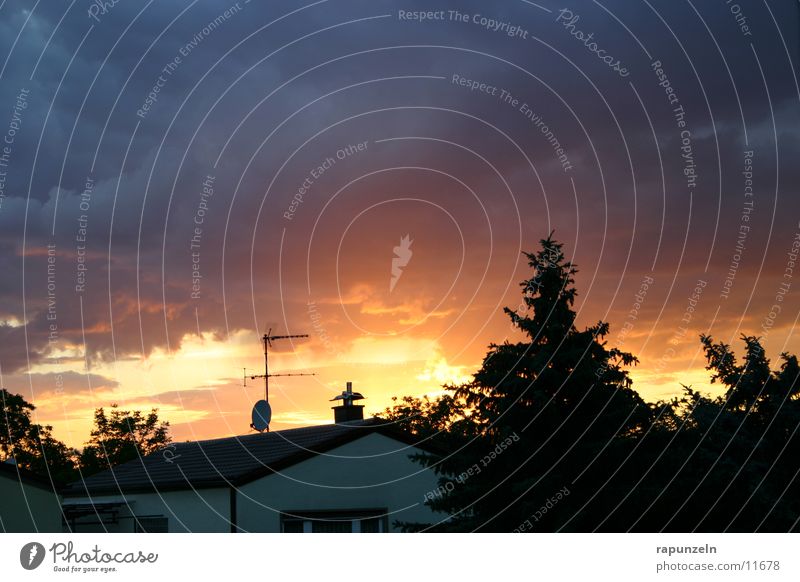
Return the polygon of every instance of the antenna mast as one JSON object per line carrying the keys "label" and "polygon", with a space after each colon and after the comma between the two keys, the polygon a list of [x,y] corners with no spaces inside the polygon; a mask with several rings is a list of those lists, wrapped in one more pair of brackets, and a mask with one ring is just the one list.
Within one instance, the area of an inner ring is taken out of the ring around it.
{"label": "antenna mast", "polygon": [[[265,386],[265,400],[269,403],[269,377],[299,376],[312,376],[316,373],[288,373],[270,374],[268,364],[268,353],[269,349],[272,345],[272,341],[278,340],[300,338],[307,338],[309,334],[277,335],[271,335],[272,329],[271,327],[266,334],[262,337],[264,348],[264,357],[265,373],[263,374],[248,376],[252,379],[263,378]],[[247,375],[245,369],[245,386],[246,384]]]}

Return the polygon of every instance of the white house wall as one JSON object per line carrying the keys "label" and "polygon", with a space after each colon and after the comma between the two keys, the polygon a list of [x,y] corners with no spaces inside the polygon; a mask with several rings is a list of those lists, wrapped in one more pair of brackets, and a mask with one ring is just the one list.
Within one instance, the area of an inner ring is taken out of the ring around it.
{"label": "white house wall", "polygon": [[[86,521],[97,521],[97,516],[90,516],[77,522],[76,532],[116,532],[130,533],[134,531],[134,521],[130,516],[134,513],[138,516],[162,516],[168,518],[168,532],[229,532],[231,527],[229,519],[230,499],[230,490],[226,488],[208,489],[170,491],[159,494],[153,493],[136,493],[123,496],[93,496],[92,500],[96,503],[115,501],[125,501],[128,505],[120,508],[120,519],[117,524],[87,525]],[[68,498],[67,503],[90,503],[90,498]]]}
{"label": "white house wall", "polygon": [[422,451],[377,433],[372,434],[292,466],[277,474],[273,474],[241,486],[237,494],[237,524],[241,530],[255,532],[280,532],[280,512],[288,510],[319,511],[387,508],[390,531],[394,531],[392,524],[395,520],[414,522],[431,522],[438,518],[424,504],[425,494],[437,487],[436,475],[407,457]]}
{"label": "white house wall", "polygon": [[44,488],[26,484],[15,478],[0,474],[0,532],[62,532],[62,523],[60,505],[60,497],[55,493]]}

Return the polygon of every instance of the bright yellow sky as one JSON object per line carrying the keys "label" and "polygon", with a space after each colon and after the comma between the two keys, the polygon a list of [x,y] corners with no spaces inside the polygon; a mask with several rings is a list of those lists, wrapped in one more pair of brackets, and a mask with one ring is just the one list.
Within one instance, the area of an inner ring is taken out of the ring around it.
{"label": "bright yellow sky", "polygon": [[[376,266],[374,281],[351,275],[352,284],[326,296],[314,296],[321,320],[311,318],[303,294],[295,294],[284,315],[292,333],[309,333],[309,339],[275,342],[270,358],[270,372],[316,372],[316,377],[272,378],[270,396],[273,413],[272,430],[333,422],[330,399],[341,392],[349,380],[365,397],[366,414],[378,413],[391,404],[391,396],[441,394],[443,384],[465,381],[478,369],[490,343],[523,339],[500,308],[519,304],[518,283],[529,269],[513,255],[504,255],[505,278],[489,279],[474,300],[469,285],[452,289],[434,263],[417,272],[407,267],[402,284],[389,296],[384,289],[388,273],[385,260]],[[249,433],[251,406],[263,396],[263,382],[250,380],[243,386],[243,367],[251,374],[263,373],[263,353],[259,335],[251,331],[235,331],[226,337],[205,332],[200,336],[186,333],[171,353],[157,347],[146,357],[120,355],[116,361],[92,360],[88,376],[81,345],[62,343],[61,348],[29,372],[4,376],[5,387],[37,405],[37,421],[54,425],[56,437],[78,448],[88,439],[95,408],[116,403],[125,408],[147,410],[156,406],[162,419],[169,421],[175,440],[202,439]],[[762,303],[747,304],[744,285],[740,302],[722,302],[710,285],[702,299],[703,303],[683,333],[679,331],[691,280],[675,291],[664,309],[670,290],[667,278],[651,290],[631,330],[620,334],[643,277],[628,276],[618,291],[615,281],[587,267],[578,277],[577,325],[580,329],[602,318],[612,323],[607,343],[638,355],[642,363],[631,371],[635,389],[649,402],[680,395],[682,383],[716,396],[721,388],[710,384],[698,335],[710,331],[716,340],[728,342],[740,353],[739,333],[758,333],[764,314]],[[796,298],[790,297],[783,317],[770,332],[764,344],[775,369],[780,351],[798,352],[791,310]],[[62,392],[55,391],[54,373],[69,375]],[[157,316],[145,330],[155,334],[160,329]],[[321,287],[327,290],[338,288],[335,279]],[[273,334],[286,334],[285,325],[275,326]]]}
{"label": "bright yellow sky", "polygon": [[[146,409],[158,407],[161,419],[170,420],[173,439],[190,440],[248,433],[252,403],[263,397],[263,380],[248,380],[245,388],[242,381],[242,367],[252,374],[263,373],[263,356],[252,334],[241,332],[224,341],[210,335],[185,337],[180,350],[170,356],[159,349],[147,358],[95,364],[92,375],[118,379],[118,386],[93,385],[90,391],[56,393],[44,390],[35,400],[38,421],[54,425],[56,436],[79,448],[90,431],[94,408],[115,402],[124,408]],[[448,359],[447,351],[437,340],[407,337],[367,337],[354,340],[344,353],[328,353],[314,337],[296,344],[294,353],[284,351],[287,344],[277,345],[270,358],[271,372],[316,372],[315,377],[271,378],[270,400],[273,410],[272,430],[332,422],[333,416],[329,400],[342,391],[347,381],[354,381],[354,388],[367,396],[365,412],[371,415],[390,405],[392,396],[442,394],[442,384],[465,381],[479,365],[483,352],[478,348],[460,364]],[[635,386],[646,399],[655,400],[677,394],[680,382],[705,390],[712,390],[699,349],[692,353],[681,353],[668,362],[662,370],[645,363],[632,371]],[[34,369],[35,374],[56,371],[54,366],[42,365]]]}

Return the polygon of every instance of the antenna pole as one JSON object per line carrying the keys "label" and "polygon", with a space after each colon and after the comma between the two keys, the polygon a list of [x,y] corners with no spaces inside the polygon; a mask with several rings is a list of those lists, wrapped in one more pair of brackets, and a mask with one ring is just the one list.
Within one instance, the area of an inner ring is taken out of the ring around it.
{"label": "antenna pole", "polygon": [[[313,373],[288,373],[270,374],[268,364],[268,353],[272,340],[278,340],[296,338],[307,338],[309,334],[283,335],[271,335],[272,327],[263,335],[262,339],[264,346],[264,363],[265,369],[263,375],[251,375],[250,380],[264,377],[265,398],[266,408],[268,416],[271,416],[271,410],[269,406],[269,378],[272,376],[307,376],[316,375]],[[265,430],[269,431],[269,420],[265,421],[265,426],[258,428],[255,424],[258,402],[253,412],[254,423],[249,426],[255,429],[261,431]],[[247,372],[244,368],[244,382],[246,387]]]}
{"label": "antenna pole", "polygon": [[264,400],[269,401],[269,358],[267,355],[267,348],[269,345],[269,335],[272,330],[271,328],[267,333],[264,334]]}
{"label": "antenna pole", "polygon": [[271,327],[265,335],[262,338],[264,346],[264,357],[265,373],[262,375],[251,375],[250,378],[254,379],[263,377],[265,385],[265,400],[269,403],[269,378],[275,376],[289,376],[316,375],[314,374],[270,374],[268,366],[268,350],[271,345],[272,341],[277,340],[300,338],[305,338],[309,337],[308,334],[280,335],[271,335]]}

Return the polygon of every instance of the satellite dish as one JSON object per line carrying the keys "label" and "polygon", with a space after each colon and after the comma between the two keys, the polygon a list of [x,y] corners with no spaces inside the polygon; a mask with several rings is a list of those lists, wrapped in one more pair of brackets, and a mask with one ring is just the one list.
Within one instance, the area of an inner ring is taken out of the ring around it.
{"label": "satellite dish", "polygon": [[272,413],[270,404],[265,400],[259,400],[254,406],[252,412],[252,422],[251,427],[260,432],[268,429]]}

